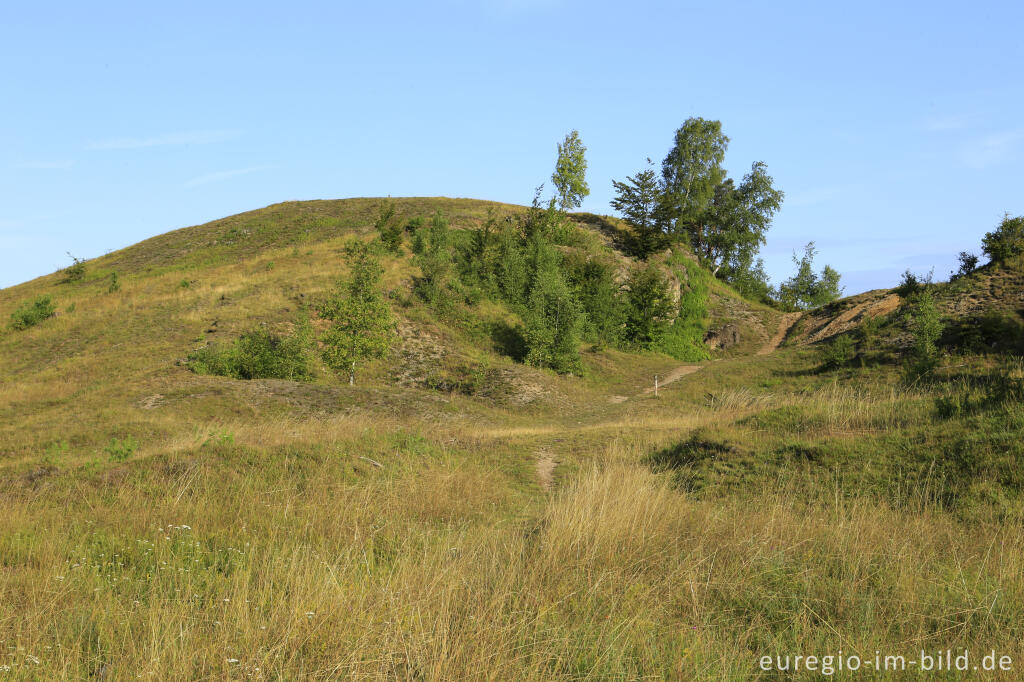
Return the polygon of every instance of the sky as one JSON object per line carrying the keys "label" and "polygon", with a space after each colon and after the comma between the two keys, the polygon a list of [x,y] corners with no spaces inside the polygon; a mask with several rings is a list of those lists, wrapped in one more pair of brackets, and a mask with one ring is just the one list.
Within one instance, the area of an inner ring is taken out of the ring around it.
{"label": "sky", "polygon": [[528,204],[537,185],[550,181],[560,139],[576,128],[587,148],[589,194],[580,210],[611,214],[612,183],[664,158],[677,128],[690,116],[720,120],[730,142],[724,165],[737,180],[760,160],[786,195],[761,254],[775,283],[793,274],[792,254],[813,239],[819,268],[828,263],[842,272],[847,294],[895,285],[906,268],[945,280],[962,250],[978,252],[981,236],[1009,214],[1024,213],[1024,2],[687,3],[503,0],[419,2],[250,2],[5,3],[0,9],[0,288],[66,267],[70,257],[92,258],[161,233],[282,201],[370,196],[452,196]]}

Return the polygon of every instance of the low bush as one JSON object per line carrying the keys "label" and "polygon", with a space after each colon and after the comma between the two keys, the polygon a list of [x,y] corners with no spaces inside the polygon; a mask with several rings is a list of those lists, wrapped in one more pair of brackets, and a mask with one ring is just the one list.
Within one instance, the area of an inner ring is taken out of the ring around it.
{"label": "low bush", "polygon": [[263,329],[256,329],[246,332],[228,347],[209,346],[196,350],[189,355],[186,362],[189,369],[198,374],[225,376],[244,380],[272,378],[306,381],[312,380],[311,357],[312,337],[309,322],[301,320],[293,334],[279,335]]}
{"label": "low bush", "polygon": [[849,364],[856,355],[854,338],[849,334],[843,334],[838,336],[834,337],[832,341],[821,346],[820,353],[823,369],[839,369]]}
{"label": "low bush", "polygon": [[908,299],[915,297],[931,284],[933,279],[933,270],[925,275],[918,275],[914,273],[908,268],[903,274],[899,285],[895,288],[895,292],[903,298]]}
{"label": "low bush", "polygon": [[23,330],[33,326],[55,315],[56,308],[50,295],[41,295],[32,301],[24,302],[11,316],[11,328],[15,330]]}
{"label": "low bush", "polygon": [[119,462],[125,461],[138,449],[138,443],[131,435],[123,439],[114,438],[104,449],[112,461]]}
{"label": "low bush", "polygon": [[85,260],[76,257],[69,253],[67,255],[72,259],[73,263],[62,271],[64,275],[63,283],[68,283],[79,282],[84,278],[86,270]]}

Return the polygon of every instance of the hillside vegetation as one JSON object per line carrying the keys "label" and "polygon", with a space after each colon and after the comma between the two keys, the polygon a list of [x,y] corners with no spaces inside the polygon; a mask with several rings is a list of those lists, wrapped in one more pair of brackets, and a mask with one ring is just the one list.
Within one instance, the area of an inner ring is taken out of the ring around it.
{"label": "hillside vegetation", "polygon": [[[688,679],[744,679],[760,674],[764,655],[899,654],[966,648],[979,658],[992,649],[1024,666],[1024,502],[1021,498],[1024,370],[1019,360],[1021,264],[1015,257],[921,291],[871,292],[791,317],[741,297],[680,247],[652,252],[642,264],[625,252],[623,223],[599,216],[571,213],[549,245],[556,271],[600,261],[614,285],[663,277],[668,297],[662,334],[679,320],[739,337],[723,350],[698,349],[707,360],[681,360],[674,344],[623,340],[585,314],[562,351],[576,359],[567,365],[528,353],[531,314],[560,307],[517,301],[453,264],[450,279],[430,280],[431,217],[444,218],[455,254],[485,229],[500,231],[543,219],[543,209],[439,198],[392,201],[369,199],[287,203],[172,232],[0,293],[0,315],[11,321],[0,337],[0,668],[11,679]],[[386,355],[360,363],[353,377],[330,366],[314,341],[331,329],[330,298],[357,278],[360,249],[371,249],[396,335]],[[286,365],[263,379],[236,365],[228,377],[194,361],[244,341],[284,358],[307,353],[308,376]],[[931,365],[919,364],[931,305],[938,321]],[[558,278],[539,291],[559,300]],[[705,304],[686,297],[706,287]],[[278,344],[297,338],[295,354]]]}

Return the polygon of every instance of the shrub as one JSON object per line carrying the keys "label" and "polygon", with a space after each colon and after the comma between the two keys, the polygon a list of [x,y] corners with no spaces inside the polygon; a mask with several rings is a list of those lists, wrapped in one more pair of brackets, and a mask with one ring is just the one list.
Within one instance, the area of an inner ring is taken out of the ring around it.
{"label": "shrub", "polygon": [[326,364],[333,370],[349,373],[349,385],[354,384],[355,373],[357,364],[369,359],[386,357],[394,340],[395,332],[395,321],[390,308],[381,293],[381,280],[382,270],[365,245],[357,241],[352,241],[346,247],[346,251],[353,264],[350,279],[341,282],[331,296],[320,308],[320,316],[333,322],[320,339],[323,343],[322,356]]}
{"label": "shrub", "polygon": [[85,260],[76,257],[69,253],[66,254],[73,260],[72,264],[63,270],[64,277],[63,282],[66,283],[79,282],[84,278],[86,270]]}
{"label": "shrub", "polygon": [[524,317],[524,328],[523,335],[527,351],[526,360],[531,365],[550,368],[559,373],[582,374],[582,366],[577,346],[582,317],[577,303],[557,270],[546,270],[538,273],[537,281],[532,288]]}
{"label": "shrub", "polygon": [[881,315],[872,317],[864,317],[858,328],[858,339],[862,350],[868,350],[876,341],[884,319]]}
{"label": "shrub", "polygon": [[796,273],[790,278],[781,283],[773,293],[773,298],[777,301],[780,308],[786,311],[806,310],[824,305],[835,300],[841,295],[843,287],[839,284],[841,278],[839,272],[827,265],[817,275],[813,269],[813,261],[817,252],[812,241],[805,246],[804,256],[798,258],[794,252],[792,259],[796,267]]}
{"label": "shrub", "polygon": [[108,288],[108,293],[115,293],[121,289],[121,285],[119,276],[116,271],[111,274],[111,279]]}
{"label": "shrub", "polygon": [[104,449],[112,461],[119,462],[125,461],[135,452],[138,447],[138,442],[130,435],[123,439],[114,438]]}
{"label": "shrub", "polygon": [[626,286],[625,341],[635,348],[650,349],[660,342],[666,331],[672,311],[672,302],[667,280],[654,264],[643,266],[635,266],[630,273]]}
{"label": "shrub", "polygon": [[986,233],[982,240],[982,251],[994,262],[1002,262],[1013,256],[1024,253],[1024,215],[1012,218],[1007,213],[1000,224],[994,231]]}
{"label": "shrub", "polygon": [[293,333],[286,335],[273,334],[264,329],[255,329],[245,333],[230,345],[226,347],[209,346],[196,350],[189,355],[186,362],[188,367],[197,374],[217,375],[247,380],[265,378],[273,378],[306,381],[312,379],[311,358],[312,332],[308,320],[301,317]]}
{"label": "shrub", "polygon": [[393,201],[388,201],[380,206],[377,217],[374,224],[374,228],[377,232],[380,240],[386,251],[397,254],[402,252],[403,227],[396,218],[396,209]]}
{"label": "shrub", "polygon": [[855,357],[855,343],[853,337],[848,334],[843,334],[835,337],[831,342],[822,345],[820,351],[822,363],[824,369],[838,369],[847,365]]}
{"label": "shrub", "polygon": [[908,268],[903,274],[899,285],[895,288],[895,292],[904,299],[912,299],[923,291],[927,286],[931,285],[934,271],[934,269],[930,270],[927,275],[919,276],[914,273]]}
{"label": "shrub", "polygon": [[911,363],[906,370],[908,379],[919,379],[932,370],[938,365],[939,355],[937,343],[943,332],[943,325],[933,298],[929,290],[923,290],[916,298],[913,308],[907,315],[907,322],[913,337],[913,342],[911,350]]}
{"label": "shrub", "polygon": [[11,328],[15,330],[23,330],[36,325],[40,322],[53,316],[57,307],[53,304],[51,296],[47,295],[41,295],[32,301],[23,303],[11,316]]}

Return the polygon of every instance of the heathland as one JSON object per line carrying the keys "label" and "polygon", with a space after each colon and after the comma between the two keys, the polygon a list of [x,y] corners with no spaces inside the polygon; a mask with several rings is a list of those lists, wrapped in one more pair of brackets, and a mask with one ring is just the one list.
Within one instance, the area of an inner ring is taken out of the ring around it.
{"label": "heathland", "polygon": [[[635,259],[623,224],[615,219],[462,199],[426,198],[287,203],[175,231],[0,292],[0,678],[21,679],[662,679],[744,679],[760,674],[764,655],[905,655],[966,648],[978,659],[992,650],[1024,667],[1024,366],[1021,362],[1024,267],[1013,253],[938,285],[909,275],[900,287],[841,299],[806,312],[787,313],[740,295],[680,245]],[[652,292],[653,310],[628,295],[643,287]]]}

